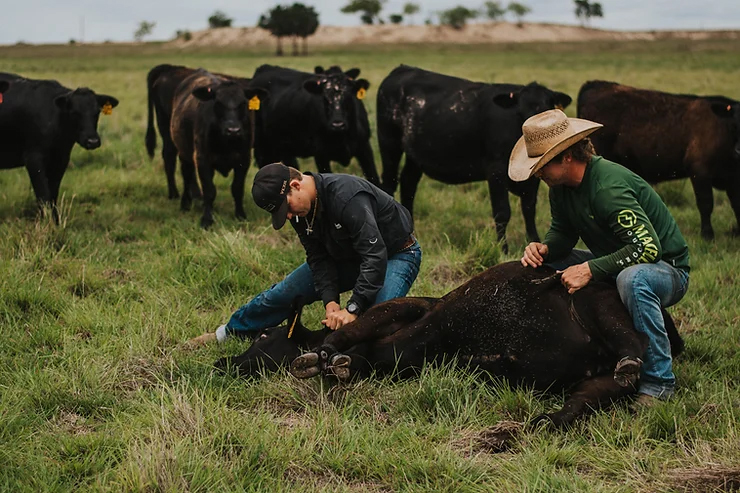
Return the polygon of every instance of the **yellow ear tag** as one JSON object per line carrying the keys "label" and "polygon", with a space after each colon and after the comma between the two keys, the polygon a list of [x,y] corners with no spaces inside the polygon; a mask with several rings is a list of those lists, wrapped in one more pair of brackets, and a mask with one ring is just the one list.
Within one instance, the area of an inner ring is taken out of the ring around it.
{"label": "yellow ear tag", "polygon": [[113,106],[108,102],[107,102],[103,105],[102,109],[102,113],[105,115],[109,115],[112,114],[113,108]]}
{"label": "yellow ear tag", "polygon": [[259,110],[260,108],[260,99],[255,95],[249,100],[248,109],[251,110]]}
{"label": "yellow ear tag", "polygon": [[357,99],[361,100],[365,98],[366,94],[366,90],[364,88],[360,88],[357,92]]}

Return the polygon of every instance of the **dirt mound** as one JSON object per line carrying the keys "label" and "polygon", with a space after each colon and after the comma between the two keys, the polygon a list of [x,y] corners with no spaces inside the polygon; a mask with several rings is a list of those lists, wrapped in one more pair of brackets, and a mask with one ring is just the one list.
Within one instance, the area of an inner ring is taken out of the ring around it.
{"label": "dirt mound", "polygon": [[[428,43],[475,44],[525,42],[566,42],[620,40],[652,40],[670,38],[680,38],[693,40],[719,38],[740,39],[740,31],[609,31],[576,26],[536,23],[525,23],[520,26],[506,22],[470,24],[459,30],[446,26],[430,25],[367,25],[347,27],[320,26],[317,31],[308,41],[311,46],[354,44],[379,44]],[[273,46],[275,41],[268,31],[255,27],[221,28],[193,32],[189,42],[179,38],[169,44],[180,47],[222,46],[239,47]],[[286,49],[290,42],[286,39]]]}

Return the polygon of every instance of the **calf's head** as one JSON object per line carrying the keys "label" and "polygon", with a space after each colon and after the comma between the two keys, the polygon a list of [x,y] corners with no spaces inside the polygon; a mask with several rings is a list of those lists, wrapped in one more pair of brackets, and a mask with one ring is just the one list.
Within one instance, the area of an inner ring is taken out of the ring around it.
{"label": "calf's head", "polygon": [[541,112],[557,108],[562,110],[568,106],[571,102],[572,98],[566,94],[561,92],[553,91],[542,85],[532,82],[518,91],[496,95],[493,99],[495,104],[502,108],[511,109],[515,109],[522,123],[530,117]]}
{"label": "calf's head", "polygon": [[343,132],[348,130],[351,122],[355,115],[355,108],[356,100],[364,98],[365,92],[369,87],[369,82],[364,79],[356,79],[361,70],[355,68],[343,72],[336,66],[324,71],[318,66],[315,71],[322,70],[317,76],[306,81],[303,86],[310,93],[321,96],[325,113],[327,129],[332,132]]}
{"label": "calf's head", "polygon": [[228,81],[224,82],[217,82],[204,86],[198,87],[192,91],[193,96],[203,102],[211,102],[216,128],[219,135],[226,139],[242,138],[248,134],[250,130],[248,116],[250,99],[256,96],[260,99],[264,99],[268,93],[262,88],[247,88],[235,82]]}
{"label": "calf's head", "polygon": [[118,100],[111,96],[96,93],[88,88],[79,88],[55,98],[54,103],[61,111],[63,115],[65,130],[74,134],[76,142],[88,151],[100,147],[101,141],[97,129],[98,120],[101,110],[110,111],[119,104]]}
{"label": "calf's head", "polygon": [[734,136],[733,155],[736,160],[740,161],[740,103],[726,98],[716,97],[718,98],[711,98],[710,104],[713,112],[721,119],[727,121],[731,121],[733,124]]}

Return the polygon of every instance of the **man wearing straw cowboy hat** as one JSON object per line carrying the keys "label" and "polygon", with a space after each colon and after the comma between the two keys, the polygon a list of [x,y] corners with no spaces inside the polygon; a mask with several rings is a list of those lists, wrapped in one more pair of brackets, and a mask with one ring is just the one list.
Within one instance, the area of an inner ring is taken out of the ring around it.
{"label": "man wearing straw cowboy hat", "polygon": [[[596,155],[588,135],[600,128],[601,124],[577,118],[568,118],[561,110],[549,110],[529,118],[523,125],[523,134],[512,151],[509,163],[509,177],[515,181],[523,181],[534,175],[548,184],[552,219],[550,228],[542,243],[532,242],[525,249],[521,261],[524,266],[539,267],[545,263],[561,271],[561,281],[570,294],[582,288],[592,280],[615,280],[621,298],[632,317],[636,329],[648,336],[648,346],[643,361],[628,359],[619,362],[617,370],[627,371],[641,364],[637,406],[648,406],[660,399],[668,399],[674,392],[675,384],[670,347],[661,310],[678,302],[687,290],[690,270],[688,246],[671,214],[658,195],[646,181],[624,167]],[[591,251],[573,249],[580,237]]]}

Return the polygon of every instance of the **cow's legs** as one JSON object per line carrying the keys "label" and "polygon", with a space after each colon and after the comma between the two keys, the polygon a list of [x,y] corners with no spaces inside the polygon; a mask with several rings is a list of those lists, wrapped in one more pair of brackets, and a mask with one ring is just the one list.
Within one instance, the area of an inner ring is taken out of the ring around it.
{"label": "cow's legs", "polygon": [[184,187],[181,199],[181,210],[186,211],[190,210],[192,203],[192,197],[191,192],[194,182],[196,182],[194,162],[190,156],[183,156],[183,154],[179,154],[181,165],[181,172],[183,177]]}
{"label": "cow's legs", "polygon": [[42,153],[29,153],[24,156],[26,167],[34,192],[40,212],[43,214],[43,206],[48,205],[53,207],[46,169],[47,157]]}
{"label": "cow's legs", "polygon": [[540,180],[534,177],[520,183],[509,180],[508,186],[513,193],[520,197],[521,209],[525,222],[526,234],[528,241],[534,241],[539,242],[540,240],[536,227],[535,221],[537,198],[537,194],[539,186]]}
{"label": "cow's legs", "polygon": [[498,239],[502,246],[502,250],[508,254],[508,245],[506,239],[506,229],[511,216],[511,210],[509,202],[507,182],[508,178],[499,175],[495,175],[488,179],[489,194],[491,202],[493,219],[494,219]]}
{"label": "cow's legs", "polygon": [[714,239],[714,232],[711,223],[711,216],[713,209],[713,194],[711,180],[705,177],[692,177],[691,179],[698,208],[700,213],[701,229],[701,234],[704,239],[709,240]]}
{"label": "cow's legs", "polygon": [[235,212],[236,217],[240,219],[246,219],[246,215],[244,210],[243,201],[245,184],[245,180],[248,172],[249,164],[247,157],[246,163],[242,163],[234,168],[234,175],[231,188],[232,197],[234,198]]}
{"label": "cow's legs", "polygon": [[[315,156],[314,159],[319,173],[331,173],[330,159],[324,156]],[[283,162],[287,165],[288,163]]]}
{"label": "cow's legs", "polygon": [[[354,347],[354,355],[367,359],[372,355],[363,355],[357,352],[360,347],[370,347],[376,340],[390,336],[394,336],[401,332],[406,333],[409,329],[408,325],[413,323],[423,317],[431,308],[436,300],[425,298],[397,298],[380,304],[373,307],[355,321],[328,335],[321,346],[310,352],[304,354],[294,360],[291,366],[291,372],[300,379],[318,374],[317,368],[322,368],[338,366],[346,367],[352,364],[353,358],[340,353]],[[396,337],[382,341],[392,349],[396,343]],[[340,378],[345,379],[349,377],[349,372],[345,368],[343,377],[336,373]],[[355,368],[359,370],[364,364],[360,361],[356,361]],[[341,363],[336,362],[341,359]]]}
{"label": "cow's legs", "polygon": [[613,402],[630,394],[634,393],[634,389],[621,387],[613,379],[612,375],[602,375],[584,381],[577,385],[566,399],[563,408],[557,412],[544,414],[535,418],[534,423],[547,419],[557,427],[568,426],[577,418],[609,405]]}
{"label": "cow's legs", "polygon": [[413,215],[413,204],[418,185],[419,182],[422,176],[422,169],[407,153],[406,155],[405,163],[400,177],[401,199],[402,205],[407,208],[409,212]]}
{"label": "cow's legs", "polygon": [[213,181],[214,173],[213,167],[208,163],[199,160],[197,164],[197,170],[203,190],[203,214],[200,222],[201,226],[205,229],[209,228],[214,222],[212,214],[213,206],[216,196],[216,188]]}
{"label": "cow's legs", "polygon": [[177,157],[177,150],[173,142],[169,137],[169,128],[167,134],[167,135],[161,133],[163,141],[162,156],[167,180],[168,190],[168,199],[175,199],[179,197],[179,193],[176,185],[175,176]]}
{"label": "cow's legs", "polygon": [[58,225],[59,219],[57,205],[58,196],[61,182],[69,162],[69,155],[64,155],[58,161],[50,164],[48,174],[48,183],[53,219]]}
{"label": "cow's legs", "polygon": [[375,164],[373,152],[369,140],[360,145],[356,156],[363,172],[365,178],[373,184],[380,187],[381,185]]}
{"label": "cow's legs", "polygon": [[382,189],[393,196],[398,186],[398,178],[400,161],[403,153],[402,142],[400,134],[391,124],[385,124],[379,121],[378,130],[378,140],[382,165]]}
{"label": "cow's legs", "polygon": [[735,172],[727,184],[726,192],[732,208],[734,212],[736,220],[736,223],[732,230],[734,235],[740,235],[740,172]]}

